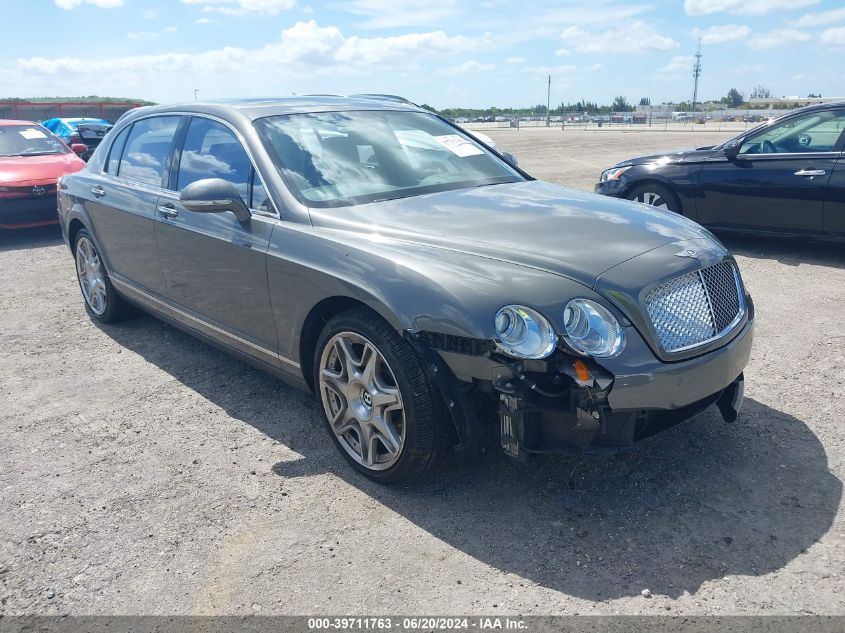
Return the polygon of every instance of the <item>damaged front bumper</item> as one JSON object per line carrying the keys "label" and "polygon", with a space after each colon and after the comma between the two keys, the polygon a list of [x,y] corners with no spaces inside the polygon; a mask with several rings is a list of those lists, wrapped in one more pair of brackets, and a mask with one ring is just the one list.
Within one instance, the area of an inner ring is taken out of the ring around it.
{"label": "damaged front bumper", "polygon": [[[581,454],[618,451],[696,415],[715,403],[726,421],[734,422],[741,406],[744,389],[743,370],[749,360],[753,337],[753,311],[743,328],[724,346],[697,357],[677,362],[661,362],[639,336],[630,336],[626,351],[615,359],[578,359],[561,351],[541,361],[517,361],[489,351],[464,347],[445,349],[441,341],[415,339],[415,347],[426,350],[433,376],[451,412],[463,449],[473,450],[482,445],[484,436],[495,439],[509,456],[522,459],[533,453]],[[492,407],[478,407],[479,393]],[[475,395],[475,402],[470,402],[466,395],[468,391]],[[580,373],[574,363],[580,360]]]}

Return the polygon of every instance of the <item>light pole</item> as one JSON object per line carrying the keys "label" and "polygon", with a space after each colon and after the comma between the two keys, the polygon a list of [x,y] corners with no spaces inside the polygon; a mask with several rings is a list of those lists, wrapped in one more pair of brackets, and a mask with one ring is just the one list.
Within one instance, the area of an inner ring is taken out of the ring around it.
{"label": "light pole", "polygon": [[194,89],[193,91],[194,93],[195,103],[198,100],[197,95],[199,91],[198,89]]}
{"label": "light pole", "polygon": [[702,55],[701,50],[701,38],[699,38],[697,52],[695,55],[695,62],[693,70],[694,84],[694,90],[692,104],[692,114],[695,119],[696,113],[696,105],[698,94],[699,79],[701,72],[701,59]]}

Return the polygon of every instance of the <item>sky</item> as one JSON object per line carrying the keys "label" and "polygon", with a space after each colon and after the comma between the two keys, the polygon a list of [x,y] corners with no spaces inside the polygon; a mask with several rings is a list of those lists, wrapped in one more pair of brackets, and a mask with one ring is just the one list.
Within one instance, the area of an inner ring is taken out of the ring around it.
{"label": "sky", "polygon": [[523,107],[546,102],[547,75],[552,77],[551,104],[584,100],[607,103],[620,94],[634,103],[647,96],[653,104],[691,99],[693,54],[701,37],[703,58],[699,96],[718,99],[734,87],[749,96],[755,84],[765,84],[775,96],[845,96],[841,61],[845,52],[845,2],[841,0],[534,0],[525,3],[496,0],[85,0],[1,0],[3,17],[0,50],[0,97],[71,96],[91,95],[141,98],[163,103],[193,100],[195,88],[200,99],[277,96],[295,94],[377,92],[396,94],[437,107]]}

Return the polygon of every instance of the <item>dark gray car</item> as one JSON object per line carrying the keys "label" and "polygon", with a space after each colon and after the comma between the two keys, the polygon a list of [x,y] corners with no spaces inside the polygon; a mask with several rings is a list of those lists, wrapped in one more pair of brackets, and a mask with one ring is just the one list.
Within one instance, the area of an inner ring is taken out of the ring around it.
{"label": "dark gray car", "polygon": [[318,97],[138,108],[120,119],[84,170],[60,181],[59,208],[63,231],[73,253],[86,309],[95,320],[112,323],[138,306],[318,396],[331,437],[356,469],[385,483],[418,477],[452,449],[471,456],[496,443],[517,459],[538,452],[574,453],[617,450],[717,404],[728,422],[736,417],[743,396],[743,371],[751,350],[754,310],[731,254],[707,231],[678,214],[536,181],[451,123],[405,102],[374,98]]}

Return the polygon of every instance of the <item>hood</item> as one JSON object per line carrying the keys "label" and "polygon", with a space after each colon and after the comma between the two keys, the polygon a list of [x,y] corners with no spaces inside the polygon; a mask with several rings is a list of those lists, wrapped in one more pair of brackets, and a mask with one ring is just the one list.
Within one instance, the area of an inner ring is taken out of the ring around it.
{"label": "hood", "polygon": [[616,167],[627,165],[639,165],[656,163],[661,164],[671,164],[685,162],[691,162],[707,158],[713,153],[714,146],[705,146],[707,147],[680,149],[682,150],[672,150],[650,155],[642,156],[622,161],[613,166]]}
{"label": "hood", "polygon": [[602,273],[625,261],[666,244],[689,239],[711,239],[708,231],[682,216],[636,203],[578,191],[539,181],[530,181],[438,193],[349,207],[310,210],[314,226],[361,231],[366,233],[530,267],[565,276],[592,288]]}
{"label": "hood", "polygon": [[40,156],[28,156],[0,157],[0,185],[6,185],[23,186],[56,182],[59,177],[79,171],[85,167],[85,162],[73,153],[55,154]]}

